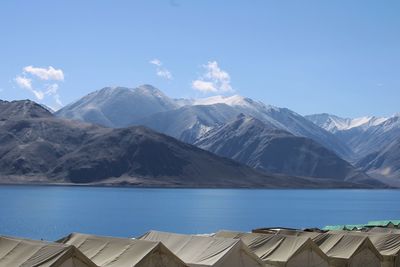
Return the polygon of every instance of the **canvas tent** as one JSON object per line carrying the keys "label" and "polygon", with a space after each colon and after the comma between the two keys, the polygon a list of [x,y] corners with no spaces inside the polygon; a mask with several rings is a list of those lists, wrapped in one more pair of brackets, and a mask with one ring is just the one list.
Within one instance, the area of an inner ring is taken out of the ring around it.
{"label": "canvas tent", "polygon": [[330,259],[330,266],[339,267],[357,267],[361,266],[366,267],[377,267],[381,265],[382,257],[367,236],[355,235],[351,235],[339,233],[335,234],[329,233],[323,233],[312,239]]}
{"label": "canvas tent", "polygon": [[378,227],[374,227],[372,228],[367,232],[372,233],[379,233],[396,234],[400,234],[400,229],[386,228]]}
{"label": "canvas tent", "polygon": [[292,229],[288,229],[280,230],[282,229],[272,231],[270,228],[267,232],[263,229],[257,229],[252,231],[253,233],[266,234],[272,234],[290,236],[297,236],[308,237],[312,239],[320,234],[326,232],[318,231],[307,231]]}
{"label": "canvas tent", "polygon": [[250,250],[263,260],[266,266],[299,267],[329,267],[329,259],[321,250],[318,246],[313,243],[310,238],[304,237],[288,236],[277,234],[245,233],[225,231],[222,231],[215,234],[216,237],[229,238],[239,238],[248,246]]}
{"label": "canvas tent", "polygon": [[241,240],[237,239],[230,239],[178,234],[154,231],[151,231],[139,238],[143,240],[159,241],[166,245],[169,249],[190,266],[197,267],[213,266],[218,267],[259,267],[264,266],[263,262],[245,246]]}
{"label": "canvas tent", "polygon": [[0,266],[9,267],[19,266],[24,267],[98,267],[78,250],[74,246],[70,246],[56,243],[51,243],[42,241],[38,241],[0,236]]}
{"label": "canvas tent", "polygon": [[395,228],[399,228],[400,226],[400,220],[383,220],[381,221],[369,221],[367,225],[369,227],[378,227]]}
{"label": "canvas tent", "polygon": [[382,256],[383,256],[382,267],[400,267],[400,234],[383,234],[379,233],[361,232],[349,232],[345,234],[353,235],[368,236],[372,243]]}
{"label": "canvas tent", "polygon": [[106,237],[82,234],[74,233],[58,241],[62,243],[76,246],[83,253],[95,263],[99,266],[104,267],[184,267],[186,265],[160,242],[155,242],[123,238]]}
{"label": "canvas tent", "polygon": [[369,234],[370,239],[373,244],[383,257],[383,262],[382,267],[400,267],[400,234]]}

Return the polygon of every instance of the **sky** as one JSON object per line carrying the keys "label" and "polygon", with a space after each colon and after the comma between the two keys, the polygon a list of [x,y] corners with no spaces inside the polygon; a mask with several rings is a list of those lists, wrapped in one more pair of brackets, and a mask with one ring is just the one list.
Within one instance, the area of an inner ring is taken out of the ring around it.
{"label": "sky", "polygon": [[126,0],[37,0],[33,1],[13,0],[1,0],[0,8],[0,100],[30,99],[57,109],[91,92],[107,86],[135,87],[142,84],[151,84],[170,96],[177,98],[197,98],[221,94],[228,95],[238,94],[276,106],[289,108],[303,115],[324,112],[346,117],[356,117],[368,115],[389,116],[400,111],[400,1],[394,0],[246,0],[221,1],[217,0]]}

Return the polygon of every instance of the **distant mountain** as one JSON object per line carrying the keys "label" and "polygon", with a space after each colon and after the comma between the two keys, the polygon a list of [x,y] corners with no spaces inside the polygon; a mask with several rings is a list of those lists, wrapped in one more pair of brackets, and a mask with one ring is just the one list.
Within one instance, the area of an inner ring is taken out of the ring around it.
{"label": "distant mountain", "polygon": [[351,158],[351,150],[341,143],[340,140],[331,133],[317,126],[300,115],[288,109],[265,105],[261,102],[240,96],[236,95],[230,97],[216,96],[202,99],[188,100],[179,99],[179,105],[187,105],[178,109],[151,115],[140,120],[132,121],[132,124],[142,124],[156,130],[175,137],[186,142],[192,143],[213,127],[226,123],[234,118],[241,113],[257,118],[267,124],[291,133],[297,136],[308,137],[325,146],[339,155],[344,158]]}
{"label": "distant mountain", "polygon": [[52,117],[51,113],[40,105],[34,102],[29,100],[21,101],[13,101],[9,102],[0,100],[0,121],[12,119],[36,118],[48,117]]}
{"label": "distant mountain", "polygon": [[362,168],[366,171],[378,176],[396,178],[400,183],[400,135],[399,137],[380,151],[374,152],[368,155],[359,161],[357,165]]}
{"label": "distant mountain", "polygon": [[[374,152],[379,152],[387,147],[387,146],[400,137],[400,115],[395,115],[389,118],[367,117],[355,119],[340,119],[349,121],[348,126],[342,127],[337,127],[334,133],[336,137],[340,139],[344,143],[354,151],[354,159],[360,159]],[[327,127],[326,125],[332,124],[332,118],[340,118],[332,115],[326,116],[326,114],[308,116],[306,117],[322,127]],[[324,123],[324,118],[327,118]]]}
{"label": "distant mountain", "polygon": [[200,105],[186,106],[173,110],[157,113],[141,119],[132,122],[132,124],[143,125],[157,131],[176,138],[182,141],[193,144],[197,139],[203,136],[203,135],[214,127],[221,125],[235,118],[240,113],[236,109],[225,104],[214,104],[210,105]]}
{"label": "distant mountain", "polygon": [[313,122],[313,123],[330,132],[335,133],[339,131],[344,131],[349,130],[353,128],[359,128],[365,130],[372,126],[378,125],[387,120],[387,118],[377,117],[372,116],[368,117],[363,117],[351,119],[352,118],[341,118],[341,117],[325,113],[321,113],[323,114],[318,114],[308,115],[304,117],[308,119]]}
{"label": "distant mountain", "polygon": [[0,124],[0,183],[52,183],[127,184],[139,186],[216,187],[332,187],[365,186],[360,184],[273,175],[262,174],[246,166],[229,159],[223,158],[206,151],[143,127],[133,127],[117,129],[109,128],[53,117],[46,109],[30,101],[22,101],[8,102],[2,101],[0,107],[0,113],[2,117]]}
{"label": "distant mountain", "polygon": [[177,108],[177,104],[171,99],[165,95],[159,90],[150,85],[143,85],[133,89],[121,87],[107,87],[94,92],[63,108],[56,112],[56,116],[97,124],[110,127],[123,127],[130,126],[132,121],[152,114]]}
{"label": "distant mountain", "polygon": [[284,173],[288,175],[302,176],[333,179],[337,180],[360,181],[373,184],[377,182],[356,169],[344,160],[340,158],[334,153],[309,138],[299,137],[293,135],[272,125],[266,125],[261,121],[252,117],[241,114],[236,119],[231,122],[213,129],[208,132],[201,138],[194,143],[199,147],[224,157],[228,157],[260,170],[275,173]]}

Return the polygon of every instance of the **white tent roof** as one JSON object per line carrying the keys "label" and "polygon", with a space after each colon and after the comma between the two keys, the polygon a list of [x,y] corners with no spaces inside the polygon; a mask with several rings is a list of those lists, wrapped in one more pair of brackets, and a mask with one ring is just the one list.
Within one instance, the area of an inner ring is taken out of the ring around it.
{"label": "white tent roof", "polygon": [[139,238],[141,239],[155,241],[160,241],[168,247],[175,254],[190,266],[210,266],[243,267],[249,267],[264,266],[263,262],[245,246],[241,240],[237,239],[216,238],[191,235],[186,235],[162,232],[155,231],[151,231]]}
{"label": "white tent roof", "polygon": [[167,266],[176,267],[186,266],[186,264],[177,257],[161,243],[142,240],[98,236],[76,233],[74,233],[58,241],[59,242],[76,246],[83,253],[95,263],[99,266],[116,267],[151,266]]}
{"label": "white tent roof", "polygon": [[312,239],[329,257],[331,257],[346,259],[350,259],[354,255],[361,249],[365,247],[369,248],[378,258],[382,258],[380,254],[373,245],[369,238],[367,236],[363,236],[343,234],[335,234],[328,232],[330,233],[323,233]]}
{"label": "white tent roof", "polygon": [[98,267],[79,251],[75,247],[62,244],[39,241],[9,237],[0,236],[0,266],[10,267],[14,266],[29,267],[35,266],[36,267]]}
{"label": "white tent roof", "polygon": [[393,234],[381,233],[369,232],[347,231],[330,231],[330,233],[336,234],[340,233],[341,234],[353,235],[366,236],[370,239],[372,243],[379,252],[383,255],[387,256],[391,256],[398,255],[400,252],[400,234]]}
{"label": "white tent roof", "polygon": [[[319,256],[314,258],[317,263],[313,263],[313,266],[324,266],[328,264],[328,258],[314,242],[310,238],[306,237],[287,236],[275,234],[253,233],[246,233],[226,231],[221,231],[215,234],[216,237],[233,238],[240,238],[249,248],[252,251],[264,261],[272,263],[280,263],[284,265],[287,262],[294,256],[299,254],[303,250],[312,249]],[[303,263],[304,265],[308,264]]]}

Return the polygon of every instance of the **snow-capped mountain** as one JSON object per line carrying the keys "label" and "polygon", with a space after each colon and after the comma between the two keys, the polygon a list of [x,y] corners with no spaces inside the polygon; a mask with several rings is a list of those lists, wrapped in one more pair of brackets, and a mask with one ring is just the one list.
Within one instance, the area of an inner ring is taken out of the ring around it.
{"label": "snow-capped mountain", "polygon": [[339,157],[334,153],[309,138],[295,136],[288,132],[277,128],[272,125],[266,125],[261,121],[250,116],[241,114],[236,118],[228,123],[212,129],[201,138],[195,142],[195,145],[212,152],[220,156],[227,157],[246,164],[254,168],[265,171],[275,173],[283,173],[297,176],[301,176],[340,180],[374,182],[373,180]]}
{"label": "snow-capped mountain", "polygon": [[231,120],[240,113],[236,109],[225,104],[214,104],[212,105],[190,105],[181,107],[173,110],[157,113],[138,120],[132,121],[132,124],[146,126],[154,130],[174,137],[180,140],[191,144],[211,129],[226,122]]}
{"label": "snow-capped mountain", "polygon": [[299,136],[310,138],[338,154],[345,159],[352,158],[351,150],[341,143],[337,137],[289,109],[276,107],[238,95],[228,96],[219,96],[197,99],[173,99],[167,96],[157,89],[149,85],[144,85],[134,89],[119,87],[108,87],[90,94],[56,112],[57,116],[89,122],[111,127],[122,127],[134,125],[144,125],[187,142],[192,143],[213,127],[226,123],[241,113],[254,117],[267,124]]}
{"label": "snow-capped mountain", "polygon": [[330,131],[352,150],[355,156],[354,159],[358,160],[374,152],[378,152],[386,147],[400,136],[400,117],[398,113],[388,118],[378,117],[365,117],[353,119],[347,119],[338,117],[333,115],[323,114],[319,114],[317,115],[311,115],[306,117],[321,127]]}
{"label": "snow-capped mountain", "polygon": [[338,154],[340,156],[345,159],[352,158],[352,151],[347,147],[336,137],[331,133],[314,124],[299,114],[286,108],[281,108],[270,105],[266,105],[259,101],[255,101],[249,98],[236,95],[230,97],[216,96],[202,99],[192,100],[191,105],[200,105],[225,104],[232,107],[239,112],[253,117],[258,119],[265,123],[271,124],[280,129],[284,130],[293,134],[293,135],[305,137],[312,139]]}
{"label": "snow-capped mountain", "polygon": [[107,87],[94,92],[63,108],[56,112],[56,116],[88,122],[110,127],[123,127],[130,126],[132,121],[155,113],[174,109],[178,107],[174,100],[170,98],[157,89],[150,85],[143,85],[136,88],[112,87]]}
{"label": "snow-capped mountain", "polygon": [[304,116],[315,124],[328,131],[335,133],[339,131],[343,131],[358,127],[361,129],[365,130],[372,126],[375,126],[381,124],[388,119],[383,117],[367,116],[358,118],[344,118],[331,114],[324,113],[320,114],[316,114]]}

